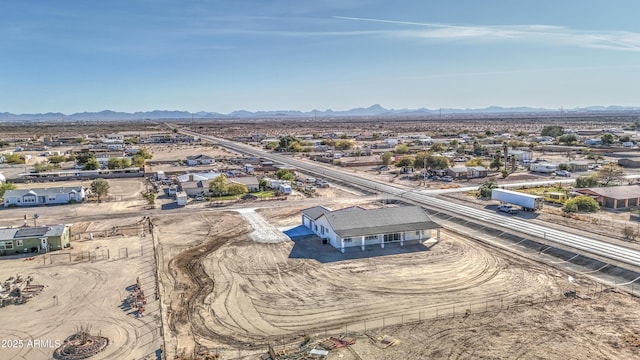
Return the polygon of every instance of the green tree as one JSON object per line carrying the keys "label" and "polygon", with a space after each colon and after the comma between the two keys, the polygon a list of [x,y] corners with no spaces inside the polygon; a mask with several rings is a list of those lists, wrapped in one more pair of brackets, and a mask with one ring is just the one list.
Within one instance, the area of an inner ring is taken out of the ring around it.
{"label": "green tree", "polygon": [[225,174],[221,174],[209,182],[209,191],[215,195],[220,196],[228,192],[228,180]]}
{"label": "green tree", "polygon": [[78,165],[83,166],[91,159],[95,159],[95,154],[90,152],[82,152],[76,155],[76,161]]}
{"label": "green tree", "polygon": [[100,178],[98,178],[91,182],[90,188],[92,192],[92,193],[96,195],[99,203],[101,202],[102,197],[108,195],[110,187],[109,183],[104,179]]}
{"label": "green tree", "polygon": [[541,136],[549,136],[555,138],[563,134],[565,129],[561,126],[549,125],[543,128],[541,132]]}
{"label": "green tree", "polygon": [[335,149],[338,150],[348,150],[353,148],[354,144],[355,143],[351,140],[340,140],[335,143]]}
{"label": "green tree", "polygon": [[486,199],[490,199],[491,198],[492,190],[498,187],[498,185],[495,181],[491,180],[486,180],[479,188],[479,196],[482,198]]}
{"label": "green tree", "polygon": [[146,160],[143,156],[139,154],[135,154],[132,159],[132,162],[135,167],[144,167],[146,162]]}
{"label": "green tree", "polygon": [[390,165],[393,157],[393,154],[390,152],[385,152],[381,155],[382,163],[385,165]]}
{"label": "green tree", "polygon": [[278,149],[278,148],[280,144],[279,142],[268,142],[265,144],[265,148],[269,150],[274,150]]}
{"label": "green tree", "polygon": [[137,154],[141,156],[146,160],[152,159],[153,155],[151,153],[148,149],[143,147],[144,148],[140,148],[139,152]]}
{"label": "green tree", "polygon": [[396,161],[395,165],[398,167],[407,167],[412,166],[414,162],[412,157],[408,156],[405,156],[403,157],[397,161]]}
{"label": "green tree", "polygon": [[566,201],[562,208],[563,211],[568,213],[581,212],[596,212],[600,209],[599,205],[596,200],[589,196],[577,196],[577,197],[570,199]]}
{"label": "green tree", "polygon": [[[137,144],[139,143],[139,141],[138,137],[134,137],[129,137],[124,140],[124,143],[128,145]],[[174,130],[176,130],[175,128]]]}
{"label": "green tree", "polygon": [[567,134],[563,135],[558,138],[558,142],[567,145],[572,145],[578,142],[578,139],[576,135],[574,134]]}
{"label": "green tree", "polygon": [[395,152],[399,154],[406,154],[409,152],[409,148],[407,145],[403,144],[398,144],[395,148]]}
{"label": "green tree", "polygon": [[557,168],[559,169],[557,170],[569,170],[570,168],[569,164],[565,163],[560,163]]}
{"label": "green tree", "polygon": [[100,169],[100,164],[95,157],[91,157],[85,164],[84,163],[83,170],[96,170]]}
{"label": "green tree", "polygon": [[474,140],[473,147],[473,152],[475,156],[480,156],[486,153],[487,152],[487,148],[484,146],[479,143],[481,142],[475,141]]}
{"label": "green tree", "polygon": [[246,185],[237,183],[230,183],[227,188],[227,192],[232,195],[240,195],[248,193],[248,189]]}
{"label": "green tree", "polygon": [[465,162],[465,166],[470,167],[479,166],[486,167],[486,163],[484,162],[483,158],[477,157],[475,158],[474,158]]}
{"label": "green tree", "polygon": [[52,164],[50,163],[46,160],[34,164],[34,170],[39,173],[42,172],[52,171],[60,168],[60,164]]}
{"label": "green tree", "polygon": [[601,167],[598,171],[598,179],[604,186],[608,186],[609,184],[622,182],[624,178],[625,174],[623,169],[619,166],[615,164],[611,163],[610,164],[606,164]]}
{"label": "green tree", "polygon": [[264,191],[266,189],[268,184],[266,180],[264,179],[259,179],[259,189]]}
{"label": "green tree", "polygon": [[629,142],[631,141],[631,136],[629,135],[623,135],[618,138],[618,140],[620,143]]}
{"label": "green tree", "polygon": [[58,164],[66,161],[66,157],[62,155],[51,155],[53,156],[49,156],[48,159],[49,163],[54,164]]}
{"label": "green tree", "polygon": [[15,153],[11,154],[6,154],[4,155],[5,161],[6,162],[9,164],[23,164],[26,162],[25,161],[19,154]]}
{"label": "green tree", "polygon": [[615,137],[614,135],[610,133],[606,133],[601,136],[601,140],[603,145],[610,145],[614,143],[615,141]]}
{"label": "green tree", "polygon": [[118,169],[122,167],[121,164],[121,159],[114,157],[110,157],[108,161],[107,167],[110,169]]}
{"label": "green tree", "polygon": [[449,161],[446,157],[424,153],[419,153],[416,157],[414,161],[414,167],[421,168],[426,168],[427,170],[438,169],[447,169],[450,165]]}
{"label": "green tree", "polygon": [[503,164],[503,163],[498,155],[497,157],[496,155],[489,165],[489,168],[492,169],[500,169]]}
{"label": "green tree", "polygon": [[580,176],[576,178],[576,187],[579,188],[587,188],[594,187],[598,186],[598,178],[597,174],[591,174],[593,175],[585,176]]}
{"label": "green tree", "polygon": [[446,146],[444,144],[440,143],[433,143],[435,144],[431,145],[430,150],[431,152],[435,152],[437,153],[442,152],[446,150]]}
{"label": "green tree", "polygon": [[281,138],[279,142],[279,150],[284,151],[288,151],[294,143],[299,143],[300,141],[301,140],[293,136],[288,135]]}
{"label": "green tree", "polygon": [[125,169],[131,167],[132,163],[130,159],[125,157],[120,159],[121,164],[121,168]]}
{"label": "green tree", "polygon": [[12,183],[8,182],[4,183],[0,183],[0,197],[2,197],[7,190],[14,190],[16,189],[16,185]]}
{"label": "green tree", "polygon": [[286,169],[280,169],[276,171],[276,174],[275,174],[278,179],[290,181],[296,180],[294,174],[290,171]]}

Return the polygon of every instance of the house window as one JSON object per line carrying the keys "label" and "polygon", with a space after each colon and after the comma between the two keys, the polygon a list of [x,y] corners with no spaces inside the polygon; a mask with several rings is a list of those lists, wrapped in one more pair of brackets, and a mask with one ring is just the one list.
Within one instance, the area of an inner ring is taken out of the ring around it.
{"label": "house window", "polygon": [[315,231],[318,231],[318,226],[316,225],[314,225],[315,229]]}
{"label": "house window", "polygon": [[29,197],[24,197],[23,200],[24,203],[34,203],[36,202],[36,198],[32,196],[27,196]]}
{"label": "house window", "polygon": [[18,247],[22,247],[23,245],[23,240],[16,240],[16,246]]}
{"label": "house window", "polygon": [[384,242],[400,241],[400,235],[399,233],[395,233],[393,234],[385,234],[384,237]]}
{"label": "house window", "polygon": [[48,197],[48,201],[54,201],[56,200],[56,196],[54,194],[53,196],[51,195],[49,196]]}
{"label": "house window", "polygon": [[367,236],[366,235],[365,240],[373,240],[377,239],[377,235],[369,235],[371,236]]}
{"label": "house window", "polygon": [[11,241],[6,241],[4,242],[5,248],[6,249],[13,249],[13,242]]}
{"label": "house window", "polygon": [[4,250],[5,248],[5,243],[1,241],[0,242],[0,250]]}
{"label": "house window", "polygon": [[345,238],[344,237],[343,242],[352,242],[352,238]]}
{"label": "house window", "polygon": [[325,228],[322,224],[321,226],[321,234],[324,234],[325,232]]}

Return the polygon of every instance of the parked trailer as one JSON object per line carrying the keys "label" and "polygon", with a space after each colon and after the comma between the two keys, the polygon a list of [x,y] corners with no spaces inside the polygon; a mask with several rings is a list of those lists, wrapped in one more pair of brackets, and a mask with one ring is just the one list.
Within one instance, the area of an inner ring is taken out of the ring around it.
{"label": "parked trailer", "polygon": [[530,163],[529,168],[531,172],[545,173],[549,174],[554,172],[558,169],[556,164],[546,163],[534,163],[536,164],[531,164]]}
{"label": "parked trailer", "polygon": [[493,189],[491,198],[494,200],[497,200],[501,202],[520,206],[526,211],[534,211],[542,209],[543,203],[543,197],[509,190],[499,189]]}

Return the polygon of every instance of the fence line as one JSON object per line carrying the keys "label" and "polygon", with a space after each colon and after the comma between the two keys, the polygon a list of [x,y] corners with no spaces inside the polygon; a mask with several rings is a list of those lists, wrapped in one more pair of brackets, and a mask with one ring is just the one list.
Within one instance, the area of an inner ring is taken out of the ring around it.
{"label": "fence line", "polygon": [[[316,345],[318,341],[309,341],[307,348],[301,345],[302,341],[307,335],[314,339],[345,336],[351,337],[364,336],[370,336],[381,333],[386,329],[407,325],[414,325],[432,321],[451,320],[451,319],[482,316],[496,316],[504,311],[512,310],[527,307],[541,307],[547,304],[586,299],[599,296],[615,287],[607,287],[601,284],[595,284],[590,286],[568,289],[559,293],[549,293],[538,296],[507,295],[500,297],[490,297],[469,302],[461,302],[439,305],[410,312],[404,312],[346,322],[326,327],[311,328],[280,336],[267,344],[256,344],[254,348],[229,348],[224,351],[220,349],[207,349],[215,352],[226,352],[230,359],[236,359],[255,358],[254,354],[262,349],[271,349],[276,353],[287,353],[294,357],[282,357],[289,359],[297,358],[292,353],[308,351]],[[635,296],[635,287],[631,286],[631,293]],[[247,355],[242,355],[243,349]]]}

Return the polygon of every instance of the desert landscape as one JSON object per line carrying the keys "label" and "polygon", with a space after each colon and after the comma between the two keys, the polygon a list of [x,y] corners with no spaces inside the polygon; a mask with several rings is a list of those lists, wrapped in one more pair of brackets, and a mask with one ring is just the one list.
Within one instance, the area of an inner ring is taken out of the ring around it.
{"label": "desert landscape", "polygon": [[[300,224],[301,210],[320,205],[333,209],[357,206],[368,209],[409,205],[396,199],[339,184],[317,189],[311,195],[295,191],[283,200],[220,203],[191,201],[185,206],[177,208],[162,186],[153,206],[141,195],[153,185],[147,178],[109,179],[110,196],[106,201],[56,206],[1,209],[0,226],[20,227],[37,212],[39,224],[69,224],[72,236],[70,248],[45,254],[11,256],[0,259],[0,279],[30,278],[31,288],[42,289],[22,304],[0,307],[13,326],[0,328],[0,338],[14,341],[15,346],[0,351],[10,359],[44,359],[59,355],[65,339],[83,343],[63,351],[94,351],[94,359],[130,358],[141,359],[267,359],[307,359],[311,350],[327,351],[326,359],[455,359],[478,358],[494,359],[635,358],[640,355],[640,333],[637,288],[614,286],[612,274],[601,277],[590,268],[571,264],[535,249],[514,246],[506,236],[502,247],[483,240],[484,230],[442,220],[441,240],[430,239],[424,243],[348,249],[344,254],[313,236],[290,238],[285,233]],[[228,167],[224,161],[241,155],[216,146],[182,145],[146,145],[154,154],[155,165],[149,165],[147,171],[196,172]],[[552,207],[546,207],[532,221],[588,231],[602,239],[629,220],[619,213],[598,213],[598,221],[566,217]],[[452,190],[478,187],[482,182],[470,181],[453,183],[417,182],[381,173],[369,166],[342,170],[413,191]],[[465,191],[439,194],[453,202],[484,209],[488,204]],[[175,162],[202,153],[220,160],[212,166],[186,166]],[[617,232],[606,241],[638,249],[638,243],[625,241]],[[91,180],[64,181],[64,185],[90,187]],[[44,183],[16,183],[18,189],[41,187]],[[540,176],[522,176],[519,182],[536,181]],[[273,127],[254,126],[253,131],[273,131]],[[233,136],[229,128],[215,135]],[[402,122],[394,129],[399,132],[407,130]],[[57,181],[43,186],[58,186]]]}

